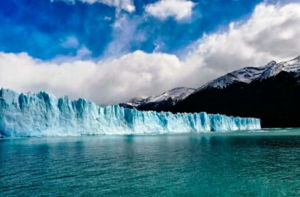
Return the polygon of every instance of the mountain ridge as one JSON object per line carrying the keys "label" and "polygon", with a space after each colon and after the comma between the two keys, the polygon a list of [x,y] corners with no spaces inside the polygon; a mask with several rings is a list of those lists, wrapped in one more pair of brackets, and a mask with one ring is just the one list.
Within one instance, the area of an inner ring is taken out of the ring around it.
{"label": "mountain ridge", "polygon": [[174,103],[171,101],[166,101],[154,103],[144,103],[135,107],[140,110],[169,111],[174,113],[183,112],[189,112],[206,111],[210,113],[220,113],[228,115],[236,115],[244,117],[248,116],[262,118],[262,127],[300,127],[300,121],[297,117],[300,111],[300,105],[298,101],[300,101],[300,55],[292,60],[279,62],[272,61],[264,66],[260,67],[246,67],[229,73],[207,83],[197,89],[185,98]]}
{"label": "mountain ridge", "polygon": [[173,105],[179,101],[184,99],[191,94],[197,90],[193,88],[180,87],[179,87],[166,91],[161,94],[157,96],[151,96],[143,98],[134,98],[124,103],[119,104],[124,107],[130,107],[128,108],[137,107],[141,107],[143,104],[144,106],[144,107],[152,105],[160,105],[163,103],[169,103],[169,105]]}

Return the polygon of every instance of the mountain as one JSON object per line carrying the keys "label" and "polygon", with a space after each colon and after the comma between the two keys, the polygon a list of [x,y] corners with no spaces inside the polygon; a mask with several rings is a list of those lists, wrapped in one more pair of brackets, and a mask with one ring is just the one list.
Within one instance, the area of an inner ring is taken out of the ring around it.
{"label": "mountain", "polygon": [[261,119],[262,123],[262,127],[300,127],[300,120],[299,116],[300,112],[300,56],[292,60],[278,63],[273,61],[262,67],[248,67],[231,72],[204,85],[197,89],[190,95],[172,105],[160,107],[146,108],[138,106],[135,107],[142,110],[149,110],[179,112],[194,112],[205,111],[209,113],[218,113],[237,116],[248,117],[256,117]]}
{"label": "mountain", "polygon": [[144,98],[134,98],[125,103],[120,104],[121,106],[129,108],[133,108],[133,107],[137,108],[141,110],[150,110],[163,111],[168,109],[172,106],[173,106],[178,102],[184,99],[197,90],[190,88],[183,87],[179,87],[165,92],[157,96],[152,96]]}
{"label": "mountain", "polygon": [[248,67],[238,70],[234,71],[214,80],[206,84],[198,89],[197,91],[199,91],[206,88],[215,88],[222,89],[227,87],[235,83],[242,83],[249,84],[254,81],[256,80],[260,80],[261,81],[268,78],[273,77],[277,75],[282,72],[295,73],[300,73],[300,56],[292,60],[279,63],[272,61],[266,65],[262,67]]}

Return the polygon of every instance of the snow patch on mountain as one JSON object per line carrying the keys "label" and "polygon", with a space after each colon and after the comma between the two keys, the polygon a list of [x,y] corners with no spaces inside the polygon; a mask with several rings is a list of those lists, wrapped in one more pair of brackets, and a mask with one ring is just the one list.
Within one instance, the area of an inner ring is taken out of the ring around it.
{"label": "snow patch on mountain", "polygon": [[170,99],[175,103],[186,98],[188,96],[194,92],[195,92],[195,89],[191,88],[182,87],[178,87],[165,92],[157,96],[152,96],[144,98],[134,98],[127,102],[126,104],[127,104],[134,107],[141,105],[141,104],[152,103],[160,102],[169,100]]}
{"label": "snow patch on mountain", "polygon": [[200,87],[197,91],[208,88],[215,88],[222,89],[227,87],[227,86],[238,82],[248,84],[256,80],[261,80],[269,78],[275,76],[281,72],[283,71],[288,72],[293,72],[300,73],[300,56],[296,58],[289,61],[282,62],[278,63],[274,61],[272,61],[266,65],[262,67],[249,67],[243,68],[239,70],[234,71],[216,79]]}

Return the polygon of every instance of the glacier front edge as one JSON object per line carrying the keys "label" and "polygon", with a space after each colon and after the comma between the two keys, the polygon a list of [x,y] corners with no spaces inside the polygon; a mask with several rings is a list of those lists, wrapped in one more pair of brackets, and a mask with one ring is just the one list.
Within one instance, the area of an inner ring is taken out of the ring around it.
{"label": "glacier front edge", "polygon": [[102,107],[95,104],[84,99],[80,99],[73,101],[67,97],[59,98],[45,92],[35,93],[17,93],[13,91],[5,89],[0,89],[0,137],[7,137],[36,136],[72,136],[85,135],[108,134],[155,134],[201,132],[213,132],[211,131],[223,132],[241,130],[255,130],[261,128],[260,120],[256,118],[246,118],[234,117],[216,114],[208,114],[204,112],[198,113],[181,113],[175,114],[167,112],[140,111],[133,109],[124,108],[117,105]]}

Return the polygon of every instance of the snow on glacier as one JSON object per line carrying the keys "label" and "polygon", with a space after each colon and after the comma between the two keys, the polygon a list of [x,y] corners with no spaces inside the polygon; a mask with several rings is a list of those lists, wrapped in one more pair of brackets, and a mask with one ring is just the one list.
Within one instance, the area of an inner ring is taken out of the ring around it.
{"label": "snow on glacier", "polygon": [[80,99],[73,101],[67,97],[59,98],[45,92],[20,94],[10,90],[4,89],[0,89],[0,136],[4,137],[15,136],[70,136],[83,135],[106,134],[156,134],[173,133],[204,132],[219,131],[223,132],[227,131],[260,129],[260,120],[255,118],[248,118],[232,117],[216,114],[208,114],[204,112],[198,113],[182,113],[174,114],[167,112],[140,111],[133,109],[123,108],[117,105],[102,107],[95,104],[84,99]]}

